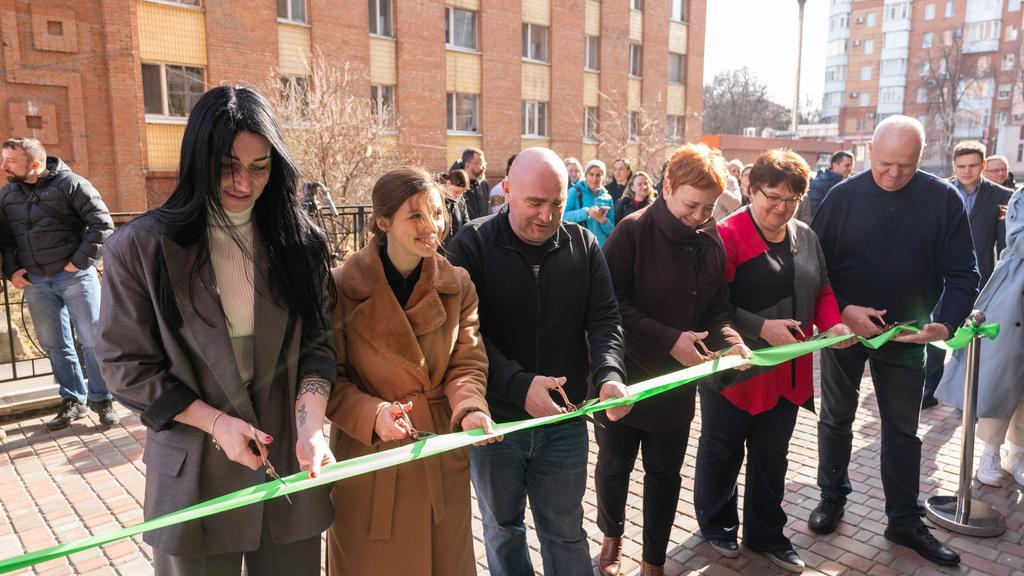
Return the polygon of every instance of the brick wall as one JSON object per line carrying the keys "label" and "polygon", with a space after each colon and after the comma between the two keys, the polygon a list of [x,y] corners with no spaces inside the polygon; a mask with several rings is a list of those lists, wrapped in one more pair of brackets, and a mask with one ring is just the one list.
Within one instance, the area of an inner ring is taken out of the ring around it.
{"label": "brick wall", "polygon": [[583,121],[583,77],[585,41],[584,30],[584,18],[585,0],[553,0],[552,5],[551,52],[552,75],[551,80],[551,103],[549,107],[550,121],[551,149],[564,157],[569,156],[580,157],[582,153]]}
{"label": "brick wall", "polygon": [[703,95],[703,81],[705,34],[705,24],[707,17],[707,0],[688,0],[687,12],[688,32],[688,41],[686,61],[686,103],[685,142],[699,142],[702,134],[702,119],[704,106]]}
{"label": "brick wall", "polygon": [[446,161],[446,96],[444,71],[446,66],[444,36],[444,0],[403,0],[395,14],[394,25],[397,43],[397,67],[396,110],[400,120],[399,145],[408,156],[429,169],[443,168]]}
{"label": "brick wall", "polygon": [[[482,133],[482,148],[491,167],[487,172],[490,180],[503,177],[507,158],[521,149],[521,101],[522,97],[521,58],[521,2],[511,2],[504,0],[481,0],[481,7],[481,82],[482,88],[480,129]],[[501,17],[489,16],[500,13]]]}

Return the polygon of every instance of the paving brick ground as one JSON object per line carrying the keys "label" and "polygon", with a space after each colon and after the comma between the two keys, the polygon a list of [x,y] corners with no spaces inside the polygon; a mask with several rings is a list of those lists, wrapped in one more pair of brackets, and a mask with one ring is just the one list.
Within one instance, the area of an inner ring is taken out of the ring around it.
{"label": "paving brick ground", "polygon": [[[42,417],[1,425],[7,435],[0,458],[0,557],[66,542],[140,521],[145,465],[141,462],[145,433],[141,423],[122,408],[123,425],[106,430],[99,429],[94,416],[56,434],[46,431]],[[791,447],[786,510],[791,517],[787,530],[813,574],[882,576],[898,574],[918,575],[945,574],[1024,576],[1024,550],[1021,527],[1024,522],[1021,487],[1009,481],[1002,489],[976,487],[975,495],[997,507],[1007,518],[1008,530],[999,538],[973,539],[935,530],[935,535],[960,551],[964,562],[958,569],[937,568],[907,549],[889,544],[882,535],[886,523],[879,470],[879,421],[869,379],[865,379],[855,432],[855,442],[850,474],[855,484],[844,522],[834,535],[815,536],[806,529],[806,518],[818,500],[815,480],[817,457],[815,416],[802,410]],[[684,481],[666,567],[667,574],[762,575],[778,573],[764,558],[746,551],[736,560],[722,559],[697,537],[692,494],[696,441],[691,442],[683,472]],[[942,405],[924,413],[919,429],[924,442],[922,496],[955,491],[960,445],[959,412]],[[152,573],[150,549],[136,538],[43,564],[21,574],[57,575],[72,574],[141,576]],[[642,472],[638,464],[628,502],[625,574],[638,574],[640,555]],[[592,480],[585,498],[586,524],[594,557],[599,551],[601,536],[596,525],[595,497]],[[478,518],[473,527],[481,575],[487,572]],[[541,566],[536,536],[531,532],[530,546],[538,572]],[[591,444],[591,466],[596,460],[596,444]],[[699,429],[699,413],[693,429]]]}

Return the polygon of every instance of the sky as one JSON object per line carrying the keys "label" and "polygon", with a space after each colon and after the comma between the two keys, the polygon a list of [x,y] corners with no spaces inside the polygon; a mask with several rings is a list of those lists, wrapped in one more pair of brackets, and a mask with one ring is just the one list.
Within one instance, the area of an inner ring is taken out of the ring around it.
{"label": "sky", "polygon": [[[705,51],[704,84],[709,83],[716,73],[746,66],[755,71],[759,79],[767,84],[770,96],[775,101],[788,107],[792,106],[795,83],[799,13],[797,0],[707,0],[707,17]],[[801,107],[808,95],[814,99],[815,108],[820,108],[823,90],[828,18],[830,0],[807,0],[805,7],[803,57],[801,76]]]}

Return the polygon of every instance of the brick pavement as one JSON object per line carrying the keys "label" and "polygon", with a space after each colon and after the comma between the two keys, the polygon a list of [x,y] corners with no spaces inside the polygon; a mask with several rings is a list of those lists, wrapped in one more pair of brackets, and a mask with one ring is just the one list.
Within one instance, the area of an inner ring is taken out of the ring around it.
{"label": "brick pavement", "polygon": [[[53,545],[140,521],[144,484],[142,457],[145,432],[138,420],[122,409],[123,425],[100,431],[93,416],[55,434],[45,430],[42,417],[0,425],[7,435],[0,458],[0,557]],[[786,511],[791,515],[787,532],[814,574],[841,575],[946,574],[1024,576],[1024,548],[1021,530],[1024,519],[1021,488],[1011,482],[1002,488],[977,488],[975,494],[1007,515],[1008,531],[999,538],[973,539],[935,530],[935,535],[960,550],[964,563],[957,569],[937,568],[907,549],[891,545],[882,537],[885,521],[879,468],[879,424],[875,400],[867,377],[855,431],[855,442],[850,474],[855,484],[844,522],[836,533],[821,537],[808,532],[805,521],[816,502],[816,424],[812,413],[801,411],[791,448]],[[765,559],[746,551],[738,560],[721,558],[698,538],[692,496],[696,440],[691,442],[684,470],[684,487],[670,544],[667,574],[762,575],[778,573]],[[920,431],[924,441],[922,496],[955,491],[959,449],[959,412],[942,405],[923,414]],[[138,537],[43,564],[22,574],[56,575],[71,574],[143,576],[152,573],[150,549]],[[637,574],[640,556],[642,472],[634,473],[627,514],[625,574]],[[601,536],[596,526],[595,496],[591,479],[585,499],[586,525],[594,557],[599,551]],[[474,523],[475,546],[481,574],[487,573],[478,517]],[[531,530],[530,545],[536,568],[541,568],[536,535]],[[596,444],[591,444],[591,466],[596,460]],[[699,412],[693,429],[699,429]]]}

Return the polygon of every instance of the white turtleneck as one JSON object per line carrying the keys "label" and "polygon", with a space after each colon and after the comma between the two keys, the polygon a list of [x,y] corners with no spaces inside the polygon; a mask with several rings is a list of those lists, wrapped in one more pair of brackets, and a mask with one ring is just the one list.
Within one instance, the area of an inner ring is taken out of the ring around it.
{"label": "white turtleneck", "polygon": [[245,248],[244,252],[229,235],[227,228],[212,223],[209,227],[210,253],[218,291],[223,309],[232,346],[242,381],[248,388],[253,379],[254,290],[252,252],[252,207],[240,213],[225,212]]}

